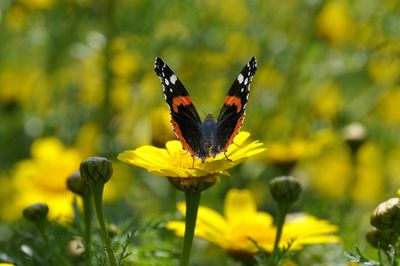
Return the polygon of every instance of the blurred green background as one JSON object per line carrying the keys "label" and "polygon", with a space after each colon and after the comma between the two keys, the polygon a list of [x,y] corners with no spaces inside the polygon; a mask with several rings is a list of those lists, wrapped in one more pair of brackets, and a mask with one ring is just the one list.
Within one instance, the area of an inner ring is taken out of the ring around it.
{"label": "blurred green background", "polygon": [[[202,203],[221,211],[224,194],[230,187],[248,188],[253,191],[261,209],[274,212],[267,185],[270,178],[289,173],[302,181],[304,192],[294,211],[304,211],[339,225],[344,246],[323,260],[344,261],[342,250],[353,249],[356,244],[369,251],[363,237],[369,225],[369,215],[378,203],[395,195],[400,183],[400,26],[400,6],[397,0],[376,1],[364,0],[294,0],[280,1],[242,0],[153,1],[139,0],[1,0],[0,8],[0,218],[3,222],[17,220],[24,205],[40,200],[52,202],[53,217],[70,215],[71,194],[64,187],[66,176],[78,169],[79,162],[88,156],[101,155],[115,161],[115,175],[107,189],[109,219],[118,223],[130,218],[137,225],[166,213],[174,213],[176,200],[183,198],[173,190],[165,179],[149,175],[145,171],[124,165],[116,160],[117,153],[146,144],[162,145],[167,140],[173,138],[161,85],[153,70],[155,56],[160,56],[174,70],[188,90],[201,116],[210,113],[216,115],[230,86],[244,64],[254,55],[258,60],[258,69],[253,81],[243,130],[250,131],[253,138],[264,142],[268,150],[261,156],[237,168],[204,194]],[[200,257],[197,261],[218,260],[221,252],[214,248],[210,252],[212,259]],[[329,252],[324,253],[317,250],[313,256],[327,257]]]}

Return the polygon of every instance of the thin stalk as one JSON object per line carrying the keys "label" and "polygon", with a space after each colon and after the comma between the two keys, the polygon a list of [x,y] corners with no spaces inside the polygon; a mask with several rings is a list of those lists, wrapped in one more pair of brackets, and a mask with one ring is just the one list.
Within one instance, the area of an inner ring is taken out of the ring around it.
{"label": "thin stalk", "polygon": [[109,237],[108,233],[104,219],[103,212],[102,199],[103,193],[104,183],[99,182],[95,182],[91,184],[90,184],[93,200],[96,212],[98,222],[99,222],[102,238],[104,243],[109,260],[111,266],[117,266],[116,260],[114,254],[112,250],[110,237]]}
{"label": "thin stalk", "polygon": [[277,261],[276,261],[280,251],[279,247],[279,243],[281,238],[283,228],[286,215],[287,214],[289,209],[289,205],[285,204],[278,204],[277,214],[276,221],[276,225],[277,229],[275,238],[273,251],[270,260],[270,265],[276,265]]}
{"label": "thin stalk", "polygon": [[193,241],[197,216],[198,209],[201,196],[201,191],[186,191],[185,194],[186,205],[185,226],[185,230],[181,258],[179,266],[188,266],[190,261],[190,254]]}
{"label": "thin stalk", "polygon": [[84,225],[84,239],[86,247],[86,252],[85,256],[87,266],[91,265],[91,254],[90,250],[91,242],[91,237],[92,217],[92,203],[90,195],[90,193],[85,193],[82,197],[83,205]]}

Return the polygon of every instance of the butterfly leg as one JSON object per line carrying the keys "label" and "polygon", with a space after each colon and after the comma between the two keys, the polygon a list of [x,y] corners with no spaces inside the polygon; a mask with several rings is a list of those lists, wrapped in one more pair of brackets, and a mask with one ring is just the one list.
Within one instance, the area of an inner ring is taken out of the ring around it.
{"label": "butterfly leg", "polygon": [[241,148],[242,148],[242,146],[237,144],[234,142],[231,143],[234,144],[236,147]]}
{"label": "butterfly leg", "polygon": [[232,159],[228,158],[228,155],[227,157],[226,152],[224,152],[224,154],[225,158],[229,161],[232,161]]}
{"label": "butterfly leg", "polygon": [[192,168],[194,168],[195,158],[196,157],[192,156],[193,161],[192,162]]}

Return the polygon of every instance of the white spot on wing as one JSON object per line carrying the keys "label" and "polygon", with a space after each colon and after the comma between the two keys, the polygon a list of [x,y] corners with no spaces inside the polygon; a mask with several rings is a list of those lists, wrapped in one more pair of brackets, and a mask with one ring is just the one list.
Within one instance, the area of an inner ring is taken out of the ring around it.
{"label": "white spot on wing", "polygon": [[237,79],[240,84],[242,83],[244,78],[242,74],[239,74],[239,75]]}
{"label": "white spot on wing", "polygon": [[248,81],[248,79],[247,77],[244,81],[244,85],[247,85]]}
{"label": "white spot on wing", "polygon": [[169,83],[168,79],[165,79],[165,83],[168,87]]}
{"label": "white spot on wing", "polygon": [[249,94],[246,95],[246,100],[248,100]]}
{"label": "white spot on wing", "polygon": [[176,80],[177,82],[177,77],[173,74],[170,78],[171,83],[174,84],[175,84]]}
{"label": "white spot on wing", "polygon": [[172,94],[173,92],[172,88],[171,87],[169,90]]}
{"label": "white spot on wing", "polygon": [[242,88],[241,91],[242,94],[244,92],[244,88]]}

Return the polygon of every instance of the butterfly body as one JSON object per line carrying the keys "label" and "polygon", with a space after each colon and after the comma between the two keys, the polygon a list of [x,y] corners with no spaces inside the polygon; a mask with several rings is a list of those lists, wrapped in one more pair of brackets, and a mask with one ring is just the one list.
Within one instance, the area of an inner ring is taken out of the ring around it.
{"label": "butterfly body", "polygon": [[243,123],[245,116],[245,110],[248,98],[252,78],[257,68],[256,63],[256,59],[253,57],[242,70],[232,85],[226,97],[217,120],[214,119],[211,115],[207,115],[202,122],[188,93],[181,82],[174,73],[160,58],[156,58],[155,65],[155,71],[159,77],[162,85],[166,101],[170,109],[171,117],[171,123],[176,135],[181,142],[184,149],[188,151],[193,157],[197,157],[203,162],[209,157],[214,157],[226,151],[239,131]]}

